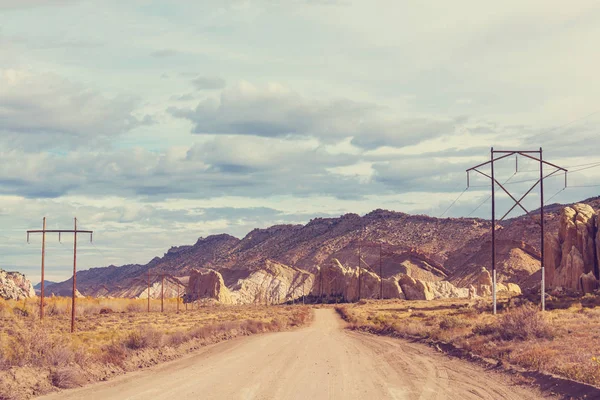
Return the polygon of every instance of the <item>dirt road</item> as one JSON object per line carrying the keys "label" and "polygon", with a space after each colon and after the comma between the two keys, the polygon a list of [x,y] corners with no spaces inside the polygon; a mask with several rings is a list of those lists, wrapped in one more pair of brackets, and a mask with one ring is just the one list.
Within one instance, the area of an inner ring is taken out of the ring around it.
{"label": "dirt road", "polygon": [[485,371],[478,366],[440,354],[425,346],[398,340],[345,331],[339,317],[330,309],[315,310],[315,321],[310,327],[295,331],[260,335],[238,339],[212,346],[199,353],[148,370],[132,373],[111,381],[44,397],[44,399],[82,399],[89,400],[112,399],[147,400],[172,399],[438,399],[539,399],[541,395],[509,383],[504,375]]}

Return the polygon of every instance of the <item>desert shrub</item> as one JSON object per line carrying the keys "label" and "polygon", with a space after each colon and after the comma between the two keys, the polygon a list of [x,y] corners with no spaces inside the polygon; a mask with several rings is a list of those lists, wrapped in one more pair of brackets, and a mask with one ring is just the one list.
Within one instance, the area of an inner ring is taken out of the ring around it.
{"label": "desert shrub", "polygon": [[133,303],[128,303],[125,309],[126,309],[127,312],[140,312],[144,311],[144,305],[141,303],[135,302],[131,302]]}
{"label": "desert shrub", "polygon": [[189,338],[184,332],[178,331],[171,334],[167,336],[167,342],[170,346],[175,347],[180,345],[187,341]]}
{"label": "desert shrub", "polygon": [[107,307],[103,307],[99,310],[99,314],[110,314],[114,312],[111,308]]}
{"label": "desert shrub", "polygon": [[58,344],[54,342],[47,331],[37,326],[31,329],[15,331],[9,339],[7,346],[5,346],[5,358],[10,366],[24,366],[28,365],[35,366],[45,365],[49,351]]}
{"label": "desert shrub", "polygon": [[124,342],[124,346],[129,349],[134,350],[146,348],[157,348],[161,346],[163,342],[164,333],[152,328],[145,328],[137,331],[130,332],[127,336]]}
{"label": "desert shrub", "polygon": [[497,328],[495,324],[491,324],[479,323],[481,324],[476,324],[474,328],[473,329],[473,333],[476,335],[485,335],[483,336],[491,335],[495,334],[497,332]]}
{"label": "desert shrub", "polygon": [[267,323],[266,325],[263,321],[253,320],[249,320],[242,326],[248,331],[254,334],[263,332],[267,331]]}
{"label": "desert shrub", "polygon": [[13,312],[9,304],[4,299],[0,298],[0,318],[9,318],[13,316]]}
{"label": "desert shrub", "polygon": [[337,306],[336,308],[335,306],[335,310],[346,322],[353,323],[358,323],[357,319],[353,316],[351,314],[349,311],[347,306]]}
{"label": "desert shrub", "polygon": [[79,387],[85,384],[87,381],[83,372],[79,367],[71,366],[66,366],[53,369],[50,372],[50,380],[53,386],[64,389]]}
{"label": "desert shrub", "polygon": [[67,365],[74,361],[74,354],[73,350],[69,347],[64,345],[57,345],[47,350],[45,356],[45,360],[48,365],[58,367]]}
{"label": "desert shrub", "polygon": [[545,370],[556,356],[558,351],[542,345],[534,345],[518,351],[513,351],[510,355],[510,360],[521,366],[538,370]]}
{"label": "desert shrub", "polygon": [[465,321],[459,318],[448,316],[443,316],[439,322],[439,328],[443,330],[448,330],[466,327],[470,325]]}
{"label": "desert shrub", "polygon": [[[45,315],[50,316],[60,315],[64,315],[70,312],[71,308],[71,304],[70,299],[66,298],[56,298],[44,299],[45,309]],[[82,306],[80,303],[80,308]]]}
{"label": "desert shrub", "polygon": [[14,379],[10,376],[0,373],[0,400],[21,400],[23,397],[21,392]]}
{"label": "desert shrub", "polygon": [[300,308],[295,308],[292,315],[291,319],[289,323],[292,327],[298,326],[302,326],[312,319],[312,312],[310,308],[306,307]]}
{"label": "desert shrub", "polygon": [[20,306],[17,306],[13,308],[13,314],[19,316],[24,317],[28,317],[30,314],[28,309],[24,307]]}
{"label": "desert shrub", "polygon": [[552,339],[554,336],[554,329],[539,310],[534,305],[526,305],[524,306],[510,310],[503,314],[499,322],[496,324],[498,333],[503,340],[525,340],[539,338]]}
{"label": "desert shrub", "polygon": [[113,342],[103,347],[101,353],[99,357],[99,361],[105,364],[113,365],[123,367],[124,362],[127,356],[127,352],[125,348],[121,343]]}
{"label": "desert shrub", "polygon": [[204,339],[214,334],[215,330],[214,326],[209,325],[207,326],[196,326],[191,328],[189,332],[189,334],[192,338],[199,339]]}

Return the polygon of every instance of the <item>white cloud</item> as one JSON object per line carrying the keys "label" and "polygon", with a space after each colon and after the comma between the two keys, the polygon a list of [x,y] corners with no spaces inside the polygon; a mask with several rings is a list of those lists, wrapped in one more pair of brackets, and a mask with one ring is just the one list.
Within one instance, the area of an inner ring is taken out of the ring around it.
{"label": "white cloud", "polygon": [[169,112],[176,117],[190,119],[195,125],[193,132],[199,134],[235,134],[268,137],[295,137],[299,136],[318,138],[327,142],[338,141],[350,137],[354,145],[366,148],[375,148],[387,145],[400,147],[411,144],[415,144],[432,137],[454,134],[457,125],[462,123],[461,119],[438,118],[434,116],[426,117],[398,118],[389,109],[373,104],[363,103],[345,99],[324,101],[309,100],[280,84],[272,83],[262,87],[245,82],[240,83],[223,91],[218,99],[211,98],[201,101],[195,109],[170,108]]}
{"label": "white cloud", "polygon": [[134,99],[125,97],[107,98],[98,93],[51,74],[36,75],[23,70],[0,70],[0,129],[3,141],[8,141],[12,146],[19,145],[24,148],[37,150],[42,147],[52,147],[62,144],[69,147],[84,144],[95,144],[104,139],[122,134],[150,120],[137,118],[132,114],[136,104]]}

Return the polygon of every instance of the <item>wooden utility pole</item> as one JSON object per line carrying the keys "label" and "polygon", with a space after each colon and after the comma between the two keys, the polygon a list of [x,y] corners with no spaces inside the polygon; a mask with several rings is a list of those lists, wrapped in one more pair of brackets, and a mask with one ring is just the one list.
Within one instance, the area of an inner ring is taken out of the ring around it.
{"label": "wooden utility pole", "polygon": [[164,272],[161,276],[161,313],[164,312]]}
{"label": "wooden utility pole", "polygon": [[44,289],[45,285],[45,255],[46,223],[46,217],[44,217],[43,220],[42,246],[41,274],[41,287],[40,310],[40,320],[42,320],[44,315],[44,307],[45,293]]}
{"label": "wooden utility pole", "polygon": [[361,296],[361,257],[362,259],[361,250],[361,246],[359,243],[359,253],[358,262],[359,260],[358,267],[358,299],[360,302]]}
{"label": "wooden utility pole", "polygon": [[383,298],[383,284],[382,265],[382,245],[380,242],[379,247],[379,257],[380,283],[380,300],[384,299]]}
{"label": "wooden utility pole", "polygon": [[149,314],[150,310],[150,271],[148,268],[147,285],[147,311]]}
{"label": "wooden utility pole", "polygon": [[77,218],[74,218],[74,248],[73,257],[74,255],[73,262],[73,278],[72,297],[71,328],[71,332],[74,332],[75,326],[76,300],[76,277],[77,255]]}
{"label": "wooden utility pole", "polygon": [[322,305],[323,303],[323,267],[321,267],[319,268],[320,282],[320,299]]}
{"label": "wooden utility pole", "polygon": [[77,218],[74,218],[74,230],[46,230],[46,219],[44,216],[43,223],[43,230],[27,230],[27,239],[29,243],[30,234],[37,233],[42,233],[42,272],[41,276],[42,282],[41,289],[40,318],[43,318],[44,290],[45,249],[45,233],[59,233],[59,240],[62,233],[74,233],[74,246],[73,253],[74,257],[73,262],[73,278],[72,299],[71,322],[71,332],[74,332],[75,328],[76,297],[76,281],[77,259],[77,235],[80,233],[90,234],[90,243],[93,239],[93,231],[81,230],[77,230]]}
{"label": "wooden utility pole", "polygon": [[179,309],[180,290],[180,287],[178,283],[177,285],[177,312],[178,314],[180,310]]}

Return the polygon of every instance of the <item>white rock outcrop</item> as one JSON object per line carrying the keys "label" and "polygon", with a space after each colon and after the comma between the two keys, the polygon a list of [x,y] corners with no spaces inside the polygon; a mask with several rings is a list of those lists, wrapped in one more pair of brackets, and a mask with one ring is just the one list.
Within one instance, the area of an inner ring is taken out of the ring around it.
{"label": "white rock outcrop", "polygon": [[600,246],[600,233],[597,234],[598,214],[591,206],[584,204],[576,204],[571,207],[566,207],[561,211],[558,235],[547,234],[545,237],[544,256],[546,287],[551,288],[564,288],[585,293],[588,293],[597,289],[599,285],[598,278],[598,268],[600,261],[598,250]]}
{"label": "white rock outcrop", "polygon": [[30,281],[26,279],[25,275],[18,272],[10,272],[0,269],[0,298],[11,300],[19,300],[31,297],[35,297],[35,291]]}

